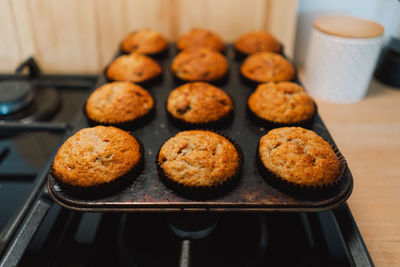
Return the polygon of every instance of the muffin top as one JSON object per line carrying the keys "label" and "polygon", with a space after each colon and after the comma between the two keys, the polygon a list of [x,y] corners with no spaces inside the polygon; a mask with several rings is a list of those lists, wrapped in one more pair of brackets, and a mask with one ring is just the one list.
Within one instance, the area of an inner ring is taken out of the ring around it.
{"label": "muffin top", "polygon": [[272,82],[258,85],[256,91],[252,93],[248,100],[248,105],[251,111],[261,118],[271,121],[281,123],[293,123],[305,120],[313,116],[315,112],[315,108],[313,100],[304,90],[302,86],[291,82],[279,82],[277,83]]}
{"label": "muffin top", "polygon": [[219,51],[223,50],[225,45],[223,41],[220,36],[213,32],[205,29],[194,28],[188,32],[179,37],[176,43],[178,50],[184,50],[189,48],[198,47],[205,47]]}
{"label": "muffin top", "polygon": [[334,182],[340,172],[340,164],[338,159],[330,144],[325,141],[319,136],[315,132],[298,127],[284,127],[273,129],[261,138],[259,146],[259,154],[261,161],[266,168],[280,178],[296,184],[308,186],[319,186]]}
{"label": "muffin top", "polygon": [[196,82],[194,83],[188,83],[181,86],[172,91],[169,96],[167,102],[167,110],[176,118],[192,123],[205,123],[217,120],[229,114],[229,113],[233,108],[233,103],[229,96],[222,90],[210,84],[201,82]]}
{"label": "muffin top", "polygon": [[53,174],[64,183],[72,186],[87,187],[110,183],[119,177],[122,176],[132,169],[139,161],[141,157],[140,150],[140,146],[137,140],[127,132],[114,127],[97,126],[92,128],[86,128],[79,131],[68,139],[59,149],[53,162]]}
{"label": "muffin top", "polygon": [[144,82],[149,80],[161,74],[162,70],[161,66],[154,60],[149,57],[136,52],[134,52],[128,55],[122,55],[115,59],[108,67],[106,75],[110,80],[119,81]]}
{"label": "muffin top", "polygon": [[220,78],[226,74],[228,70],[228,65],[227,61],[223,55],[216,51],[208,48],[191,48],[193,49],[188,49],[181,52],[175,57],[172,63],[172,70],[178,78],[187,81],[211,81],[216,80]]}
{"label": "muffin top", "polygon": [[130,33],[126,36],[122,43],[121,49],[125,52],[129,53],[133,52],[137,52],[143,54],[151,55],[159,53],[163,51],[167,48],[168,44],[164,37],[158,32],[154,31],[150,29],[142,29]]}
{"label": "muffin top", "polygon": [[295,73],[294,68],[291,63],[281,56],[280,55],[268,52],[259,52],[251,55],[247,57],[241,66],[240,70],[243,75],[247,78],[253,81],[262,83],[263,82],[286,81],[293,79]]}
{"label": "muffin top", "polygon": [[269,52],[278,53],[281,51],[282,47],[278,40],[274,36],[267,32],[259,31],[253,31],[245,34],[239,37],[235,42],[235,48],[240,52],[247,55],[258,52]]}
{"label": "muffin top", "polygon": [[224,137],[213,132],[200,130],[183,131],[168,140],[162,147],[158,156],[158,161],[166,176],[170,179],[179,184],[192,187],[209,187],[219,185],[228,180],[237,173],[239,167],[239,155],[234,145]]}
{"label": "muffin top", "polygon": [[89,118],[100,123],[114,123],[130,121],[147,114],[154,106],[154,101],[151,95],[143,88],[133,83],[125,81],[116,82],[108,83],[96,89],[89,97],[86,104],[86,112]]}

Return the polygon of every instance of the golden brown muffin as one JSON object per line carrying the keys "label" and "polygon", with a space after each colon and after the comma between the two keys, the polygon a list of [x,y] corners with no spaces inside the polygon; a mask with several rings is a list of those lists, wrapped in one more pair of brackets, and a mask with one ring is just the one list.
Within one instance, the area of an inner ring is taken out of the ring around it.
{"label": "golden brown muffin", "polygon": [[272,82],[258,85],[256,91],[252,93],[248,100],[248,106],[250,110],[260,118],[274,122],[281,123],[295,123],[309,119],[315,115],[315,107],[313,99],[305,92],[302,86],[291,82],[279,82],[277,83]]}
{"label": "golden brown muffin", "polygon": [[240,163],[239,154],[235,147],[229,140],[222,136],[213,132],[200,130],[186,131],[179,133],[165,142],[160,151],[158,157],[158,163],[167,178],[172,181],[180,185],[197,188],[205,188],[217,186],[226,182],[236,174],[240,167]]}
{"label": "golden brown muffin", "polygon": [[115,59],[109,66],[106,73],[108,79],[115,81],[128,81],[140,83],[148,81],[160,75],[162,71],[161,67],[156,61],[149,57],[135,52],[128,55],[122,55]]}
{"label": "golden brown muffin", "polygon": [[110,124],[115,123],[122,123],[134,120],[147,114],[154,108],[154,101],[151,95],[143,88],[133,83],[125,81],[117,82],[108,83],[96,89],[89,97],[86,104],[86,113],[89,118],[90,119],[97,122]]}
{"label": "golden brown muffin", "polygon": [[278,53],[281,51],[282,47],[278,40],[274,36],[267,32],[259,31],[253,31],[245,34],[239,37],[235,42],[235,48],[240,52],[247,55],[252,54],[258,52],[269,52]]}
{"label": "golden brown muffin", "polygon": [[220,36],[213,32],[205,29],[194,28],[185,34],[179,37],[176,43],[178,50],[184,50],[189,48],[200,47],[205,47],[219,51],[222,51],[224,48],[224,43]]}
{"label": "golden brown muffin", "polygon": [[288,81],[293,79],[295,74],[295,70],[291,63],[281,56],[280,55],[268,52],[259,52],[251,55],[247,57],[241,66],[240,70],[242,75],[248,79],[252,81],[260,83],[282,81]]}
{"label": "golden brown muffin", "polygon": [[263,165],[271,172],[281,179],[294,184],[305,186],[321,186],[333,183],[340,173],[340,163],[338,158],[332,148],[330,144],[325,141],[319,136],[315,132],[298,127],[285,127],[273,129],[261,138],[259,145],[259,156]]}
{"label": "golden brown muffin", "polygon": [[111,183],[126,174],[138,164],[142,156],[140,152],[140,146],[137,140],[127,132],[114,127],[97,126],[92,128],[86,128],[79,131],[65,142],[58,151],[52,165],[53,175],[63,184],[75,187],[88,188]]}
{"label": "golden brown muffin", "polygon": [[128,53],[137,52],[143,54],[152,55],[160,53],[167,49],[168,44],[164,37],[158,32],[154,31],[150,29],[142,29],[130,33],[126,36],[122,43],[121,47],[122,51]]}
{"label": "golden brown muffin", "polygon": [[227,73],[228,69],[228,65],[227,61],[223,55],[216,51],[211,49],[205,48],[191,48],[193,49],[188,49],[181,52],[175,57],[172,63],[172,70],[177,77],[182,80],[187,81],[213,81],[217,80],[221,78]]}
{"label": "golden brown muffin", "polygon": [[218,120],[228,115],[233,109],[233,103],[229,96],[222,90],[210,84],[201,82],[197,82],[193,83],[188,83],[181,86],[172,91],[169,96],[167,102],[167,110],[175,118],[191,123],[206,123]]}

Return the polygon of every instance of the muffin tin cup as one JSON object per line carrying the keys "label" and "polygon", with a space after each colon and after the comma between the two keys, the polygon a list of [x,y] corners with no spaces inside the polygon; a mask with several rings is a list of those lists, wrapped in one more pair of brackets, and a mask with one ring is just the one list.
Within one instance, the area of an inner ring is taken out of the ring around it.
{"label": "muffin tin cup", "polygon": [[321,198],[333,195],[335,194],[335,189],[338,188],[344,177],[347,169],[348,168],[346,160],[335,145],[329,142],[336,155],[339,160],[340,166],[340,173],[332,183],[322,185],[318,186],[312,186],[302,185],[292,182],[283,179],[278,176],[270,171],[262,162],[259,153],[259,145],[257,146],[256,155],[256,164],[259,172],[266,182],[274,186],[280,190],[284,191],[291,194],[296,195],[302,198],[315,199]]}
{"label": "muffin tin cup", "polygon": [[314,100],[313,102],[314,106],[314,111],[312,115],[308,118],[304,120],[298,121],[297,122],[285,123],[277,122],[265,119],[260,117],[252,111],[248,105],[248,101],[247,99],[246,110],[247,116],[248,116],[250,120],[262,127],[269,129],[284,127],[302,127],[310,129],[312,126],[315,118],[318,112],[318,109],[316,104]]}
{"label": "muffin tin cup", "polygon": [[157,153],[155,163],[157,167],[157,172],[160,179],[168,188],[181,195],[189,199],[200,200],[211,199],[220,197],[225,195],[235,187],[239,182],[242,168],[244,160],[244,156],[242,150],[236,141],[224,134],[218,131],[211,129],[200,129],[198,130],[210,131],[220,135],[227,139],[227,140],[233,144],[239,156],[239,165],[236,173],[223,182],[217,185],[210,186],[194,187],[184,185],[176,182],[172,179],[165,173],[158,160],[159,154],[161,149],[165,142],[161,145]]}
{"label": "muffin tin cup", "polygon": [[71,194],[71,195],[81,199],[95,199],[109,196],[120,191],[130,185],[139,176],[143,169],[144,165],[144,150],[143,143],[131,133],[130,133],[137,141],[139,145],[140,154],[140,158],[137,164],[130,170],[125,174],[119,177],[108,183],[106,183],[88,187],[72,185],[65,183],[54,174],[53,166],[51,168],[49,174],[51,176],[56,180],[60,187],[64,190]]}
{"label": "muffin tin cup", "polygon": [[88,116],[86,108],[87,101],[86,100],[84,104],[82,110],[85,117],[89,126],[95,126],[99,125],[108,126],[112,126],[128,131],[136,129],[142,127],[151,121],[154,117],[156,112],[156,108],[155,107],[156,105],[154,97],[152,96],[154,104],[152,108],[145,114],[135,119],[127,121],[121,122],[115,122],[111,123],[107,122],[100,122],[92,119]]}
{"label": "muffin tin cup", "polygon": [[107,71],[109,67],[108,65],[103,71],[105,79],[107,83],[118,81],[128,81],[141,86],[145,88],[145,89],[149,89],[150,88],[158,85],[162,82],[163,78],[163,71],[158,75],[145,81],[139,82],[137,82],[129,80],[115,80],[108,77],[107,72]]}

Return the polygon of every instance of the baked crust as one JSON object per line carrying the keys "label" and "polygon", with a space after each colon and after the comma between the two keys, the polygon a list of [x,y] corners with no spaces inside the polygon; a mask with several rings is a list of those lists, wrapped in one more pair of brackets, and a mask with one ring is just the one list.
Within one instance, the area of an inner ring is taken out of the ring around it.
{"label": "baked crust", "polygon": [[240,167],[239,154],[234,145],[224,137],[214,132],[199,130],[181,132],[176,135],[165,142],[160,151],[158,157],[158,161],[167,178],[181,185],[192,187],[211,187],[220,185],[227,181],[235,175]]}
{"label": "baked crust", "polygon": [[154,106],[154,101],[152,96],[143,88],[133,83],[125,81],[117,82],[108,83],[96,89],[89,97],[86,104],[86,113],[90,119],[102,123],[117,123],[131,121],[140,117],[148,113]]}
{"label": "baked crust", "polygon": [[136,52],[143,54],[152,55],[160,53],[167,49],[168,44],[165,38],[158,32],[154,31],[150,29],[142,29],[130,33],[126,36],[122,43],[121,47],[122,51],[129,53]]}
{"label": "baked crust", "polygon": [[224,49],[225,45],[223,41],[219,35],[214,32],[204,29],[197,28],[193,28],[188,32],[179,37],[176,43],[178,50],[184,50],[190,48],[206,47],[212,49],[214,49],[218,51],[222,51]]}
{"label": "baked crust", "polygon": [[181,86],[172,91],[169,96],[167,102],[167,111],[176,118],[192,123],[205,123],[218,120],[229,114],[233,108],[233,103],[229,96],[222,90],[210,84],[201,82],[197,82],[193,83],[188,83]]}
{"label": "baked crust", "polygon": [[72,186],[85,188],[110,183],[127,173],[138,164],[141,157],[140,146],[137,140],[127,132],[114,127],[97,126],[92,128],[85,128],[79,131],[68,139],[60,148],[57,153],[52,165],[53,175],[63,183]]}
{"label": "baked crust", "polygon": [[258,52],[269,52],[278,53],[282,50],[282,46],[278,40],[274,36],[267,32],[259,31],[253,31],[245,34],[239,37],[235,42],[235,48],[240,52],[247,55],[252,54]]}
{"label": "baked crust", "polygon": [[291,63],[284,58],[278,54],[267,52],[259,52],[249,55],[245,60],[241,66],[240,70],[243,76],[255,82],[264,83],[268,82],[287,81],[294,79],[295,72],[294,68]]}
{"label": "baked crust", "polygon": [[340,164],[338,159],[330,144],[324,140],[313,131],[298,127],[284,127],[271,130],[270,132],[261,138],[258,151],[262,164],[271,172],[281,179],[297,184],[307,186],[320,186],[333,183],[340,173]]}
{"label": "baked crust", "polygon": [[171,67],[174,74],[180,79],[186,81],[212,81],[217,80],[221,78],[227,73],[228,69],[228,63],[226,59],[223,55],[216,51],[208,48],[193,48],[182,51],[178,54],[174,59]]}
{"label": "baked crust", "polygon": [[251,111],[261,118],[271,121],[281,123],[293,123],[305,120],[311,118],[315,113],[315,106],[313,100],[304,90],[302,86],[291,82],[279,82],[277,83],[271,82],[269,83],[261,84],[257,87],[256,91],[252,93],[248,100],[248,105]]}
{"label": "baked crust", "polygon": [[149,57],[138,53],[134,52],[128,55],[122,55],[115,59],[109,66],[106,74],[109,79],[115,81],[128,81],[141,83],[147,81],[156,77],[160,75],[162,71],[161,67],[156,61]]}

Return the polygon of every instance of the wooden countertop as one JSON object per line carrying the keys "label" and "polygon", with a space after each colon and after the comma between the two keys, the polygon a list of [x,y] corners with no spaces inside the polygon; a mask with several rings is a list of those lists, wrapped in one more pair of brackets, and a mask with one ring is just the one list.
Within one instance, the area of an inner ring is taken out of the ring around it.
{"label": "wooden countertop", "polygon": [[350,104],[334,104],[316,100],[320,114],[336,143],[347,160],[355,181],[354,190],[348,201],[351,210],[374,262],[376,266],[400,266],[400,89],[394,89],[373,80],[368,91],[366,98],[359,102]]}

